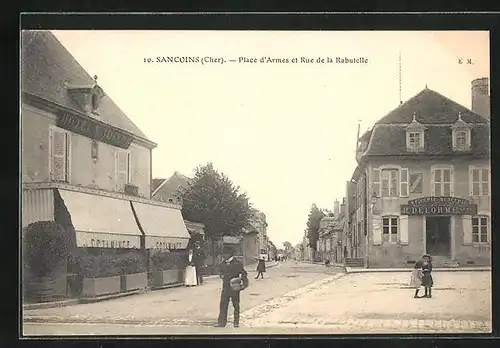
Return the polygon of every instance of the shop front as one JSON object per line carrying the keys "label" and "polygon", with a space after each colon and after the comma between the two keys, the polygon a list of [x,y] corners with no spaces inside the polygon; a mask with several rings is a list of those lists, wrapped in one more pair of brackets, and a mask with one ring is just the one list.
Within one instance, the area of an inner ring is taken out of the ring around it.
{"label": "shop front", "polygon": [[[400,220],[404,220],[406,217],[414,221],[419,219],[421,220],[422,246],[422,253],[426,253],[432,255],[436,261],[456,260],[468,236],[472,231],[472,216],[477,216],[477,204],[471,204],[469,200],[463,198],[453,197],[425,197],[408,201],[408,204],[401,206],[401,213]],[[413,226],[418,228],[418,223],[414,224],[408,224],[409,227]],[[419,232],[409,230],[410,234]]]}

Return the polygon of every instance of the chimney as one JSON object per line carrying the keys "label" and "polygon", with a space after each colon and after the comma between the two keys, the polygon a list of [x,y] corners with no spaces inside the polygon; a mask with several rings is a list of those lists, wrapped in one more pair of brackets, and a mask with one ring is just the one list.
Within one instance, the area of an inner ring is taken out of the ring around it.
{"label": "chimney", "polygon": [[334,205],[334,210],[333,212],[335,217],[338,217],[340,214],[340,204],[338,200],[335,200]]}
{"label": "chimney", "polygon": [[490,97],[488,91],[488,78],[485,77],[481,78],[477,78],[471,82],[472,106],[471,108],[473,112],[484,117],[489,120],[490,118]]}
{"label": "chimney", "polygon": [[340,214],[345,215],[346,213],[346,205],[345,198],[343,198],[342,203],[340,205]]}

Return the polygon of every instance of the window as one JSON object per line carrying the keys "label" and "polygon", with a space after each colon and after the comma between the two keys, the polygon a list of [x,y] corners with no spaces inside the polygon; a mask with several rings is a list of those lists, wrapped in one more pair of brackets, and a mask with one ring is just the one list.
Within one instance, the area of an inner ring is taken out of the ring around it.
{"label": "window", "polygon": [[123,191],[125,185],[132,182],[131,169],[131,155],[129,151],[123,150],[116,150],[116,159],[115,157],[116,165],[116,182],[118,191]]}
{"label": "window", "polygon": [[472,239],[473,243],[488,243],[489,241],[488,234],[488,217],[486,216],[475,216],[473,217],[472,218]]}
{"label": "window", "polygon": [[455,146],[457,150],[465,150],[468,148],[467,145],[467,132],[465,131],[457,131],[455,135]]}
{"label": "window", "polygon": [[421,133],[419,132],[410,132],[409,135],[409,142],[408,146],[411,148],[417,149],[421,147]]}
{"label": "window", "polygon": [[52,128],[50,131],[50,170],[51,180],[55,181],[68,182],[70,181],[71,153],[71,138],[70,133],[58,129]]}
{"label": "window", "polygon": [[452,170],[448,168],[445,169],[441,168],[437,168],[432,170],[432,190],[433,196],[453,196],[452,189]]}
{"label": "window", "polygon": [[452,143],[452,144],[454,151],[466,151],[470,149],[471,147],[471,133],[470,129],[461,127],[460,128],[456,128],[453,130]]}
{"label": "window", "polygon": [[472,168],[471,171],[472,176],[471,180],[472,192],[472,196],[489,196],[489,168]]}
{"label": "window", "polygon": [[385,217],[381,220],[383,220],[383,242],[392,243],[397,243],[398,229],[398,218],[396,217]]}
{"label": "window", "polygon": [[395,197],[399,195],[399,171],[396,169],[383,169],[382,172],[382,197]]}

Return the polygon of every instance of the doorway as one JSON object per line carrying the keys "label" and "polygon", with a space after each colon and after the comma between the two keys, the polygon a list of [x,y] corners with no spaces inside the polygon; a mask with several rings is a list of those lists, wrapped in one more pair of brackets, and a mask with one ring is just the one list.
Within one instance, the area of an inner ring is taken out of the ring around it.
{"label": "doorway", "polygon": [[426,252],[432,256],[445,256],[450,257],[451,246],[450,233],[450,223],[451,219],[450,216],[433,216],[431,217],[426,217]]}

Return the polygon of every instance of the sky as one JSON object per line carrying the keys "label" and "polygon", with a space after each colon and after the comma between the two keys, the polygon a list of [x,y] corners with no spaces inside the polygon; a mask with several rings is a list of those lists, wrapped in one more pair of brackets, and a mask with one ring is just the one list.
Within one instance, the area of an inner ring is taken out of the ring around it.
{"label": "sky", "polygon": [[[437,32],[411,31],[85,31],[53,31],[57,38],[90,74],[98,76],[98,82],[105,92],[158,147],[153,150],[153,177],[169,178],[175,171],[191,176],[195,167],[210,162],[248,193],[251,203],[267,215],[269,238],[279,247],[286,241],[296,244],[302,241],[310,207],[315,202],[320,208],[333,209],[334,201],[345,196],[346,184],[356,167],[355,150],[358,124],[362,134],[379,119],[399,105],[401,85],[401,99],[405,101],[427,87],[440,93],[469,108],[471,104],[471,80],[480,77],[489,77],[489,33],[485,31],[443,31]],[[144,59],[175,56],[224,58],[226,63],[147,63]],[[365,58],[368,62],[356,64],[315,63],[321,57]],[[289,63],[259,63],[262,57],[289,59]],[[256,59],[258,63],[239,62],[239,58]],[[301,57],[312,59],[314,63],[300,63]],[[401,55],[401,84],[399,76],[399,55]],[[299,63],[291,63],[293,57],[298,58]],[[474,64],[466,64],[469,58]]]}

